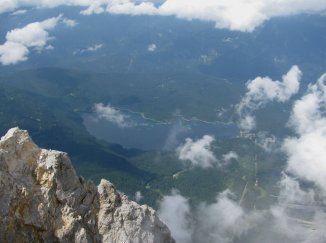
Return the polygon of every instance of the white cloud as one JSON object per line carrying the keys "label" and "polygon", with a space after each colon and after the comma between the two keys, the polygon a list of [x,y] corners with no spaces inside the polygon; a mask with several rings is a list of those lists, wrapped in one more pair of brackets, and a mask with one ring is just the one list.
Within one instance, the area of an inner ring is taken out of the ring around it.
{"label": "white cloud", "polygon": [[22,28],[18,29],[14,29],[8,32],[7,31],[6,38],[7,42],[19,43],[27,47],[30,47],[40,49],[44,47],[49,39],[49,33],[45,30],[49,30],[55,27],[59,19],[58,16],[57,18],[53,18],[46,20],[42,22],[36,22],[29,24]]}
{"label": "white cloud", "polygon": [[153,44],[148,45],[147,50],[150,52],[154,52],[157,48],[156,44],[152,43]]}
{"label": "white cloud", "polygon": [[242,129],[247,130],[252,130],[255,126],[255,117],[251,114],[253,111],[263,107],[269,102],[275,101],[279,102],[283,102],[287,101],[295,94],[299,91],[300,82],[302,74],[301,70],[296,66],[292,66],[288,73],[282,77],[282,81],[274,81],[268,77],[258,77],[253,80],[249,80],[246,85],[247,91],[245,95],[237,106],[237,111],[240,117],[239,126]]}
{"label": "white cloud", "polygon": [[[27,7],[48,8],[52,8],[60,6],[76,6],[89,7],[92,2],[92,0],[1,0],[0,3],[0,14],[3,13],[13,11],[17,9]],[[109,1],[104,1],[107,2]]]}
{"label": "white cloud", "polygon": [[136,202],[140,202],[143,198],[143,196],[141,192],[139,191],[136,192],[134,198],[135,196],[135,200]]}
{"label": "white cloud", "polygon": [[179,195],[177,191],[172,191],[172,194],[164,197],[160,203],[159,210],[159,216],[168,226],[174,239],[179,243],[187,243],[191,242],[191,237],[192,231],[189,219],[190,211],[190,206],[187,199],[180,195]]}
{"label": "white cloud", "polygon": [[113,0],[38,0],[2,0],[0,3],[0,13],[11,11],[23,7],[38,7],[51,8],[64,5],[69,6],[73,6],[86,7],[80,12],[85,15],[94,14],[98,14],[106,12],[114,14],[143,15],[151,15],[174,16],[180,18],[189,20],[196,19],[206,21],[214,22],[217,28],[224,28],[239,31],[251,31],[273,17],[286,16],[305,13],[312,14],[326,13],[326,2],[319,0],[312,0],[308,1],[304,0],[200,0],[166,0],[160,5],[155,4],[151,1]]}
{"label": "white cloud", "polygon": [[107,7],[106,11],[113,14],[119,14],[138,15],[154,15],[161,14],[159,9],[155,7],[153,3],[149,2],[144,2],[137,4],[134,3],[130,1],[120,1],[120,3],[118,4],[111,4],[113,5]]}
{"label": "white cloud", "polygon": [[240,104],[240,110],[243,106],[251,109],[255,109],[260,107],[270,101],[284,102],[288,100],[295,94],[299,91],[300,82],[302,74],[298,66],[292,66],[288,73],[282,77],[282,81],[274,81],[268,77],[258,77],[253,80],[248,81],[246,85],[248,91]]}
{"label": "white cloud", "polygon": [[311,133],[303,134],[298,138],[290,138],[285,141],[284,147],[288,153],[289,157],[288,171],[298,176],[304,180],[312,181],[317,184],[320,188],[326,189],[326,163],[325,159],[326,151],[326,141],[325,134],[319,130]]}
{"label": "white cloud", "polygon": [[15,64],[22,61],[26,61],[28,59],[28,55],[31,49],[39,51],[43,50],[46,47],[47,43],[51,38],[49,35],[48,31],[54,28],[58,23],[62,17],[62,14],[57,17],[51,18],[45,20],[41,22],[37,22],[31,23],[22,28],[17,28],[7,32],[6,37],[6,42],[0,46],[0,61],[2,65],[6,65]]}
{"label": "white cloud", "polygon": [[[223,243],[242,242],[244,238],[246,242],[261,242],[263,238],[265,242],[275,242],[275,238],[279,242],[297,242],[324,243],[326,238],[326,214],[325,210],[326,196],[326,89],[326,73],[319,78],[316,84],[310,84],[307,93],[294,103],[289,125],[294,129],[295,135],[284,140],[283,148],[287,156],[287,162],[286,171],[282,173],[281,178],[278,184],[280,189],[277,202],[264,210],[257,210],[246,211],[234,200],[235,196],[228,190],[219,194],[214,202],[209,204],[205,203],[190,208],[188,200],[178,194],[169,197],[169,203],[159,209],[166,215],[171,215],[166,223],[177,236],[179,224],[175,225],[174,217],[178,217],[178,222],[182,222],[182,225],[192,225],[186,229],[181,229],[182,235],[191,236],[186,242],[218,242]],[[185,214],[176,215],[174,203],[180,208],[187,209]],[[234,157],[231,152],[226,158]]]}
{"label": "white cloud", "polygon": [[45,50],[54,50],[54,47],[51,45],[47,45],[45,48]]}
{"label": "white cloud", "polygon": [[12,13],[11,15],[15,16],[20,15],[24,15],[27,11],[28,10],[20,9],[22,10],[18,10]]}
{"label": "white cloud", "polygon": [[183,243],[196,242],[216,242],[223,243],[232,242],[231,238],[243,236],[260,221],[264,213],[252,212],[254,213],[247,213],[239,206],[237,202],[232,199],[233,195],[228,189],[218,195],[215,202],[210,204],[202,203],[197,207],[191,208],[188,200],[177,192],[173,190],[172,194],[164,197],[159,206],[159,216],[169,227],[173,236],[177,242]]}
{"label": "white cloud", "polygon": [[238,160],[238,154],[236,152],[232,151],[231,151],[227,153],[222,156],[224,162],[227,163],[228,163],[233,160]]}
{"label": "white cloud", "polygon": [[17,1],[5,0],[1,1],[0,2],[0,13],[2,13],[12,11],[18,8],[19,8],[19,3],[18,5]]}
{"label": "white cloud", "polygon": [[102,48],[103,46],[103,44],[97,44],[95,45],[90,47],[85,50],[89,51],[96,51]]}
{"label": "white cloud", "polygon": [[204,168],[212,167],[213,165],[218,163],[218,161],[215,156],[211,150],[212,143],[214,142],[215,138],[209,135],[204,135],[203,138],[193,141],[192,139],[188,138],[185,140],[185,144],[182,145],[177,148],[176,151],[179,159],[185,161],[190,161],[193,166],[198,166]]}
{"label": "white cloud", "polygon": [[232,195],[229,190],[228,190],[219,194],[216,200],[217,202],[210,205],[204,204],[200,205],[201,216],[207,220],[207,225],[203,225],[203,227],[210,227],[214,224],[215,231],[224,231],[233,226],[244,213],[242,209],[236,202],[231,199]]}
{"label": "white cloud", "polygon": [[169,15],[188,20],[196,19],[214,22],[217,28],[226,28],[231,30],[244,31],[252,31],[267,20],[273,17],[284,16],[303,13],[318,13],[326,11],[326,3],[319,0],[313,0],[308,2],[304,0],[277,0],[279,1],[271,0],[200,0],[167,0],[161,5],[156,8],[152,2],[143,2],[139,4],[127,0],[125,1],[117,1],[117,4],[113,4],[107,8],[107,12],[118,14],[126,14],[137,15],[141,14],[154,15]]}
{"label": "white cloud", "polygon": [[232,199],[233,195],[228,189],[218,195],[215,202],[211,204],[201,204],[197,210],[196,217],[199,221],[198,226],[199,228],[198,237],[204,241],[202,242],[222,242],[220,243],[232,242],[231,238],[239,237],[246,234],[248,230],[256,226],[256,225],[261,219],[264,213],[260,212],[256,212],[246,213],[238,203]]}
{"label": "white cloud", "polygon": [[[289,125],[295,130],[296,136],[290,137],[284,140],[283,148],[287,156],[287,164],[286,171],[289,175],[284,173],[280,182],[280,195],[279,200],[280,204],[275,206],[271,211],[276,220],[277,230],[298,242],[313,242],[320,243],[324,242],[326,235],[326,231],[324,226],[326,222],[326,217],[325,210],[318,208],[317,205],[324,205],[326,194],[326,130],[326,73],[319,78],[316,84],[310,84],[307,93],[294,103]],[[310,216],[307,220],[303,220],[304,224],[293,221],[287,209],[288,204],[298,205],[302,208],[303,212],[309,212]],[[302,182],[309,182],[302,188]]]}
{"label": "white cloud", "polygon": [[184,0],[167,0],[160,8],[160,13],[167,15],[175,15],[176,17],[190,20],[192,19],[196,19],[215,22],[216,27],[221,28],[227,28],[231,30],[251,31],[267,19],[261,10],[263,3],[260,1],[255,1],[249,0],[245,1],[229,0],[216,1],[206,0],[201,1],[191,0],[190,1]]}
{"label": "white cloud", "polygon": [[27,57],[29,53],[29,51],[27,47],[19,43],[11,42],[6,42],[2,45],[0,45],[0,62],[2,65],[6,65],[15,64],[19,62],[24,61],[28,59]]}
{"label": "white cloud", "polygon": [[84,49],[80,49],[73,52],[73,55],[75,55],[79,53],[81,54],[87,52],[94,52],[102,48],[103,48],[103,44],[96,44],[92,46],[90,46]]}
{"label": "white cloud", "polygon": [[89,7],[88,5],[87,9],[81,11],[81,14],[85,15],[98,14],[103,13],[105,10],[103,4],[108,1],[106,1],[94,0],[93,2],[89,3]]}
{"label": "white cloud", "polygon": [[260,132],[256,133],[255,143],[266,151],[269,152],[275,151],[275,149],[278,149],[278,142],[277,138],[273,135],[266,132]]}
{"label": "white cloud", "polygon": [[280,188],[281,188],[280,192],[279,201],[281,203],[296,203],[308,205],[313,205],[315,200],[314,201],[315,194],[313,190],[303,191],[300,187],[299,181],[296,179],[287,175],[284,173],[282,173],[282,177],[279,183],[280,183]]}
{"label": "white cloud", "polygon": [[[266,242],[275,242],[275,238],[283,242],[306,242],[323,243],[326,235],[326,231],[324,226],[326,221],[326,213],[316,211],[314,217],[310,219],[299,218],[303,216],[307,217],[311,208],[306,209],[305,213],[301,214],[297,210],[295,215],[291,215],[288,205],[291,205],[304,208],[307,204],[313,201],[314,194],[310,191],[306,192],[301,189],[297,181],[285,176],[282,180],[281,186],[284,191],[280,195],[280,202],[265,210],[254,210],[248,211],[243,209],[234,198],[236,197],[229,190],[219,193],[214,203],[202,203],[197,206],[191,206],[187,199],[175,191],[170,195],[163,197],[159,207],[159,215],[168,226],[177,242],[209,242],[230,243],[235,241],[240,242],[246,238],[245,242],[261,242],[261,238]],[[302,197],[302,201],[297,199]]]}
{"label": "white cloud", "polygon": [[67,27],[71,27],[71,28],[76,26],[77,24],[78,23],[74,20],[66,18],[65,17],[62,21]]}
{"label": "white cloud", "polygon": [[[283,173],[280,183],[280,190],[279,203],[271,207],[270,211],[274,220],[274,225],[272,229],[275,234],[285,235],[292,242],[306,242],[323,243],[326,236],[326,231],[324,226],[326,222],[326,215],[324,211],[319,209],[315,200],[316,192],[311,188],[302,189],[298,180]],[[296,213],[291,215],[291,211]]]}
{"label": "white cloud", "polygon": [[131,123],[127,121],[128,117],[120,112],[120,111],[116,109],[109,104],[105,106],[103,103],[99,103],[94,105],[94,109],[97,117],[101,119],[104,119],[115,124],[120,127],[124,128],[125,127],[129,127],[133,125]]}
{"label": "white cloud", "polygon": [[238,124],[238,127],[243,130],[248,131],[249,131],[255,128],[256,126],[256,120],[254,116],[250,114],[245,114],[239,113],[240,117]]}
{"label": "white cloud", "polygon": [[326,73],[314,85],[310,85],[307,93],[299,100],[295,102],[290,120],[290,124],[297,134],[297,136],[286,139],[284,143],[284,149],[289,157],[287,170],[301,179],[313,182],[326,193],[326,130]]}

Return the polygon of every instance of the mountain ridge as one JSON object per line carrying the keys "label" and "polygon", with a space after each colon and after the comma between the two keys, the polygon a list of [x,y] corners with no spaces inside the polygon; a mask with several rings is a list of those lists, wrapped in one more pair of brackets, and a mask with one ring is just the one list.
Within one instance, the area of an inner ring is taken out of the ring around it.
{"label": "mountain ridge", "polygon": [[32,141],[27,132],[16,127],[9,130],[6,135],[1,138],[0,145],[0,213],[1,217],[0,224],[0,241],[37,242],[149,242],[174,242],[169,230],[165,224],[159,219],[154,210],[146,205],[141,206],[130,200],[124,195],[117,191],[109,181],[102,179],[98,187],[92,181],[86,181],[82,177],[78,177],[66,153],[52,150],[41,149]]}

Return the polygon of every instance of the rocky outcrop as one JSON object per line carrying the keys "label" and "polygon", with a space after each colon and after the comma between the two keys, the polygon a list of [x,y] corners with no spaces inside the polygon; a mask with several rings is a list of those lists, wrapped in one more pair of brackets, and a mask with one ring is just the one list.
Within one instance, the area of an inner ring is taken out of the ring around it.
{"label": "rocky outcrop", "polygon": [[27,132],[14,127],[1,139],[0,144],[0,242],[129,242],[141,243],[152,242],[174,242],[166,225],[160,221],[153,209],[145,205],[141,206],[130,200],[124,195],[120,194],[110,182],[103,179],[98,187],[91,182],[78,177],[66,153],[50,150],[41,149],[33,143]]}

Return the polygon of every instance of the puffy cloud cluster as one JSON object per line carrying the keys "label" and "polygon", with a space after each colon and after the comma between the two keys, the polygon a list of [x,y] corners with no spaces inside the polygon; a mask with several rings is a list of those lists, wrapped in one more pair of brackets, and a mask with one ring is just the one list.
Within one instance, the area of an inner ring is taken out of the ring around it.
{"label": "puffy cloud cluster", "polygon": [[180,18],[189,19],[197,19],[215,22],[217,28],[226,28],[231,30],[250,31],[254,30],[254,29],[265,21],[273,17],[309,12],[317,12],[326,10],[326,4],[321,1],[316,0],[308,2],[303,0],[292,1],[282,0],[277,1],[273,0],[214,0],[216,1],[208,0],[199,1],[193,0],[168,0],[160,7],[160,11],[164,14],[174,15]]}
{"label": "puffy cloud cluster", "polygon": [[289,100],[293,94],[296,94],[299,90],[299,82],[301,78],[301,72],[298,66],[292,66],[288,73],[282,77],[282,81],[274,81],[268,77],[258,77],[253,80],[249,81],[246,85],[248,90],[245,97],[240,105],[242,105],[252,109],[255,109],[260,107],[266,103],[270,101],[276,101],[283,102]]}
{"label": "puffy cloud cluster", "polygon": [[[324,226],[326,222],[326,214],[319,208],[314,206],[314,204],[308,204],[314,202],[314,192],[310,191],[306,192],[301,189],[298,182],[292,178],[284,176],[285,181],[281,183],[282,189],[279,202],[274,205],[270,208],[265,210],[254,210],[250,211],[244,210],[234,198],[234,196],[229,190],[219,193],[214,203],[202,203],[197,206],[190,206],[189,200],[178,193],[174,192],[170,195],[164,197],[159,206],[159,216],[169,227],[173,236],[177,242],[217,242],[221,243],[244,242],[263,242],[274,243],[276,239],[281,242],[287,242],[291,243],[302,242],[324,243],[326,235],[326,231]],[[309,216],[312,212],[313,216]]]}
{"label": "puffy cloud cluster", "polygon": [[292,66],[288,73],[283,76],[281,81],[274,81],[268,77],[258,77],[253,80],[248,81],[246,85],[247,91],[245,95],[237,106],[237,111],[240,116],[239,127],[244,130],[252,130],[255,126],[255,119],[252,113],[253,111],[263,107],[269,102],[275,101],[278,102],[283,102],[287,101],[295,94],[299,91],[301,77],[302,73],[298,66]]}
{"label": "puffy cloud cluster", "polygon": [[192,233],[191,222],[189,218],[190,214],[190,206],[187,199],[179,194],[177,191],[173,190],[171,195],[165,196],[160,203],[159,214],[160,218],[170,227],[171,233],[175,240],[179,243],[186,243],[191,242]]}
{"label": "puffy cloud cluster", "polygon": [[15,64],[19,62],[24,61],[28,59],[27,56],[29,53],[29,52],[28,48],[20,43],[10,42],[9,43],[8,41],[1,45],[0,46],[0,62],[2,65],[6,65]]}
{"label": "puffy cloud cluster", "polygon": [[240,31],[252,31],[258,26],[273,17],[286,16],[304,13],[325,13],[326,9],[326,1],[312,0],[308,1],[302,0],[200,0],[166,0],[159,4],[155,4],[156,1],[108,0],[38,0],[2,0],[0,3],[0,13],[11,11],[21,7],[44,7],[51,8],[64,5],[86,7],[81,13],[87,15],[94,14],[98,14],[106,12],[114,14],[143,15],[151,15],[174,16],[184,19],[190,20],[195,19],[214,22],[217,28],[223,28]]}
{"label": "puffy cloud cluster", "polygon": [[173,191],[171,195],[165,196],[161,202],[159,208],[159,216],[169,227],[173,236],[177,242],[183,243],[196,242],[215,242],[224,243],[231,242],[235,237],[239,237],[255,226],[263,218],[264,214],[260,213],[247,213],[239,206],[237,202],[232,199],[234,196],[228,189],[217,196],[215,202],[210,204],[202,203],[198,207],[191,209],[189,201],[177,192]]}
{"label": "puffy cloud cluster", "polygon": [[106,120],[117,125],[118,126],[123,128],[132,126],[132,124],[128,121],[128,117],[120,112],[120,111],[116,109],[109,104],[105,105],[102,103],[98,103],[94,105],[94,110],[97,117],[97,118]]}
{"label": "puffy cloud cluster", "polygon": [[16,64],[23,61],[27,61],[30,50],[42,51],[44,49],[53,49],[52,45],[46,45],[51,38],[48,31],[56,27],[61,20],[66,26],[71,26],[74,21],[63,17],[64,16],[60,15],[59,16],[47,19],[43,21],[39,22],[34,22],[27,25],[22,28],[17,28],[7,32],[6,37],[6,42],[0,46],[0,63],[3,65],[7,65]]}
{"label": "puffy cloud cluster", "polygon": [[254,226],[250,221],[258,221],[260,216],[257,214],[246,214],[244,210],[240,207],[238,203],[232,199],[232,194],[228,189],[218,195],[215,202],[211,204],[207,204],[203,203],[199,206],[197,213],[200,224],[199,233],[196,237],[205,239],[205,242],[231,242],[231,239],[240,236]]}
{"label": "puffy cloud cluster", "polygon": [[318,191],[312,187],[303,189],[300,182],[304,178],[296,178],[283,174],[280,184],[280,190],[279,203],[273,206],[270,210],[271,213],[275,222],[273,230],[275,234],[282,234],[291,242],[304,242],[323,243],[326,238],[326,230],[324,226],[326,222],[325,206],[318,207],[320,206],[322,201],[317,199]]}
{"label": "puffy cloud cluster", "polygon": [[[310,84],[306,93],[294,103],[289,123],[289,125],[295,133],[295,136],[286,138],[283,143],[283,149],[287,156],[287,165],[280,181],[280,188],[279,203],[272,208],[271,211],[277,226],[275,230],[285,235],[294,242],[312,242],[321,243],[325,241],[326,237],[326,231],[324,226],[326,222],[325,204],[326,200],[326,143],[326,74],[323,74],[315,84]],[[300,218],[293,218],[293,210]]]}
{"label": "puffy cloud cluster", "polygon": [[323,74],[317,82],[316,84],[310,85],[307,93],[299,100],[295,102],[290,120],[290,124],[294,129],[298,136],[285,139],[284,148],[289,158],[287,170],[288,171],[301,179],[313,182],[326,193],[326,113],[326,74]]}
{"label": "puffy cloud cluster", "polygon": [[49,39],[50,39],[48,31],[54,28],[62,17],[61,14],[60,16],[48,19],[41,22],[37,22],[31,23],[22,28],[14,29],[6,33],[6,42],[0,46],[0,60],[1,64],[6,65],[15,64],[19,62],[24,61],[28,59],[29,49],[31,48],[39,51],[45,48]]}
{"label": "puffy cloud cluster", "polygon": [[[283,149],[287,156],[287,166],[280,179],[278,201],[269,208],[262,210],[245,211],[229,190],[223,192],[218,195],[215,202],[210,204],[203,203],[196,207],[191,209],[188,200],[175,192],[171,195],[164,197],[160,207],[160,214],[165,216],[165,222],[171,227],[173,236],[181,242],[219,242],[224,243],[237,241],[238,242],[282,242],[301,242],[324,243],[326,238],[326,231],[325,227],[326,221],[326,143],[326,73],[314,84],[310,84],[307,93],[294,103],[289,124],[296,134],[285,139],[283,143]],[[287,100],[284,95],[276,95],[269,99]],[[237,158],[231,152],[225,155],[226,158]],[[179,236],[180,225],[184,225]],[[285,94],[282,92],[274,92],[278,94]],[[178,209],[183,213],[177,214]]]}
{"label": "puffy cloud cluster", "polygon": [[215,140],[214,136],[206,135],[202,138],[195,141],[194,141],[190,138],[186,139],[184,144],[180,146],[176,149],[177,154],[179,159],[185,161],[190,161],[193,167],[198,166],[204,168],[212,167],[214,164],[218,163],[218,161],[214,154],[211,150],[212,144]]}
{"label": "puffy cloud cluster", "polygon": [[[307,93],[300,99],[295,102],[293,108],[289,124],[297,135],[284,139],[283,148],[288,158],[286,172],[288,175],[284,174],[280,183],[281,188],[280,195],[280,205],[275,206],[272,211],[278,223],[289,238],[294,238],[303,239],[307,242],[324,242],[326,238],[326,231],[324,226],[326,222],[325,204],[326,194],[326,131],[326,74],[323,74],[315,84],[310,84]],[[308,221],[305,221],[305,227],[301,224],[294,224],[285,204],[300,204],[303,211],[309,212],[309,216]],[[312,228],[313,232],[307,230]]]}
{"label": "puffy cloud cluster", "polygon": [[151,2],[142,2],[138,4],[133,3],[135,2],[129,1],[119,1],[122,3],[116,4],[108,5],[106,11],[113,14],[119,14],[138,15],[161,15],[162,13],[160,10],[160,8],[156,8],[154,4]]}

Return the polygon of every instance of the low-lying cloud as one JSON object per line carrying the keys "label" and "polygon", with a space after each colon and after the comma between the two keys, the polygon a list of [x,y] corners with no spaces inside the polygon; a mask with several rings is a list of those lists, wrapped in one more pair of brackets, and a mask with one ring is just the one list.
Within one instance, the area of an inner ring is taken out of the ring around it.
{"label": "low-lying cloud", "polygon": [[194,141],[190,138],[186,139],[184,144],[179,146],[176,150],[179,159],[183,161],[189,161],[193,167],[199,167],[206,168],[211,167],[218,163],[218,161],[211,149],[212,148],[212,144],[215,140],[214,136],[206,135],[199,139],[195,141]]}
{"label": "low-lying cloud", "polygon": [[31,50],[37,51],[39,52],[45,49],[49,50],[53,49],[53,46],[47,44],[53,37],[50,36],[48,31],[49,31],[55,28],[60,21],[67,26],[72,27],[72,20],[63,17],[63,15],[59,15],[59,16],[47,19],[43,21],[39,22],[35,22],[28,24],[22,28],[17,28],[7,32],[6,37],[6,42],[0,46],[0,63],[3,65],[11,65],[19,63],[19,62],[26,61]]}
{"label": "low-lying cloud", "polygon": [[115,14],[138,15],[150,15],[173,16],[183,19],[190,20],[195,19],[205,21],[214,22],[217,28],[223,28],[236,31],[252,31],[266,21],[274,17],[289,16],[297,14],[325,14],[326,10],[326,1],[312,0],[308,1],[304,0],[218,0],[166,0],[159,4],[155,4],[155,1],[110,0],[42,0],[38,1],[32,0],[18,0],[14,1],[8,0],[2,0],[0,3],[0,13],[13,11],[19,8],[30,7],[36,7],[51,8],[61,6],[73,6],[84,7],[81,13],[85,15],[107,13]]}
{"label": "low-lying cloud", "polygon": [[253,80],[249,80],[246,84],[247,91],[245,95],[237,106],[237,112],[240,118],[238,125],[239,125],[240,129],[247,130],[252,130],[256,125],[255,117],[251,113],[256,110],[265,106],[269,102],[285,102],[289,100],[292,96],[296,94],[299,90],[302,73],[297,65],[291,67],[287,74],[282,77],[282,81],[274,81],[268,77],[258,77]]}
{"label": "low-lying cloud", "polygon": [[140,202],[143,198],[143,196],[141,192],[139,191],[136,192],[134,197],[136,202]]}
{"label": "low-lying cloud", "polygon": [[166,140],[163,147],[164,150],[174,150],[177,148],[181,141],[181,137],[191,131],[191,127],[189,126],[184,126],[181,121],[176,121],[178,122],[174,123],[169,132]]}
{"label": "low-lying cloud", "polygon": [[22,9],[20,10],[14,11],[14,12],[10,14],[14,16],[20,15],[23,15],[27,13],[27,10]]}
{"label": "low-lying cloud", "polygon": [[231,151],[227,153],[222,156],[222,158],[223,162],[227,164],[229,163],[233,160],[238,160],[239,157],[237,153],[233,151]]}
{"label": "low-lying cloud", "polygon": [[179,243],[186,243],[191,242],[191,237],[192,231],[190,217],[189,219],[190,213],[190,206],[188,200],[184,197],[179,194],[177,190],[173,190],[171,195],[165,196],[160,203],[159,215],[162,220],[168,225],[175,240]]}
{"label": "low-lying cloud", "polygon": [[326,132],[326,73],[317,81],[317,83],[309,86],[308,91],[301,99],[295,102],[290,120],[290,124],[293,128],[297,135],[296,137],[287,138],[284,143],[284,149],[288,157],[289,157],[287,171],[304,180],[315,183],[326,195]]}
{"label": "low-lying cloud", "polygon": [[187,19],[189,20],[196,19],[215,22],[216,28],[223,28],[240,31],[252,31],[257,27],[272,17],[283,16],[304,13],[324,12],[326,9],[326,3],[316,0],[308,2],[303,0],[292,1],[284,0],[277,1],[273,0],[246,0],[242,1],[236,0],[204,0],[200,1],[194,0],[167,0],[156,10],[162,15],[173,15],[179,18]]}
{"label": "low-lying cloud", "polygon": [[[173,236],[182,243],[186,238],[188,242],[219,242],[223,243],[240,242],[267,242],[271,243],[278,242],[285,242],[294,243],[299,242],[324,243],[326,238],[326,204],[326,125],[326,73],[314,84],[310,84],[306,93],[293,104],[289,125],[296,134],[283,140],[283,148],[287,161],[285,169],[280,176],[281,178],[278,183],[279,189],[276,202],[262,210],[245,210],[240,204],[239,196],[237,197],[228,190],[218,194],[214,203],[202,203],[194,207],[190,207],[190,202],[183,196],[175,192],[163,198],[159,211],[161,215],[165,215],[165,221],[171,228]],[[178,225],[173,224],[175,219],[183,225],[192,226],[181,230],[182,234],[178,234]],[[178,208],[183,209],[183,214],[176,215],[173,199],[177,199]],[[287,100],[286,96],[280,95],[269,99]]]}
{"label": "low-lying cloud", "polygon": [[74,27],[78,24],[76,20],[71,19],[67,18],[63,18],[62,20],[63,24],[64,24],[68,27],[74,28],[72,27]]}
{"label": "low-lying cloud", "polygon": [[177,242],[183,243],[198,242],[205,242],[210,243],[217,242],[222,243],[233,242],[233,239],[238,238],[247,233],[246,232],[255,227],[258,222],[263,218],[264,213],[258,213],[254,212],[250,213],[246,213],[233,198],[234,196],[228,189],[217,196],[215,202],[210,204],[202,203],[198,206],[194,208],[191,208],[189,200],[182,196],[177,191],[173,191],[171,195],[165,196],[161,202],[159,208],[159,216],[169,227],[173,236]]}
{"label": "low-lying cloud", "polygon": [[101,49],[102,47],[103,49],[103,44],[96,44],[92,46],[90,46],[88,47],[83,49],[79,49],[73,52],[73,56],[74,55],[90,52],[95,52]]}
{"label": "low-lying cloud", "polygon": [[157,47],[156,44],[152,43],[153,44],[148,45],[147,49],[149,52],[153,52],[156,51]]}
{"label": "low-lying cloud", "polygon": [[97,118],[102,119],[104,119],[109,122],[113,123],[121,128],[130,127],[133,125],[129,120],[128,122],[128,116],[125,115],[118,110],[113,107],[109,104],[105,105],[102,103],[98,103],[94,105],[94,110]]}

